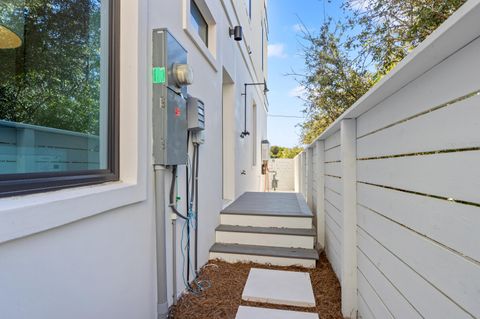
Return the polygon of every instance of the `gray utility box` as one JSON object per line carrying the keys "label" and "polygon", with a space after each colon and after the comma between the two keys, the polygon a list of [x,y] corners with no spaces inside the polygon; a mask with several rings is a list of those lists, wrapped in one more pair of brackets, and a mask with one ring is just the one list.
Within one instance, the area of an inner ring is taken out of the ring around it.
{"label": "gray utility box", "polygon": [[171,34],[165,29],[157,29],[153,30],[152,41],[153,46],[152,49],[153,56],[152,63],[153,108],[152,112],[153,118],[153,150],[154,164],[165,165],[182,165],[186,164],[188,159],[187,150],[187,118],[186,103],[187,91],[186,86],[179,86],[175,80],[173,73],[174,65],[183,64],[187,64],[187,52]]}
{"label": "gray utility box", "polygon": [[187,105],[188,125],[188,130],[193,132],[197,132],[205,130],[205,107],[203,102],[197,98],[188,95]]}

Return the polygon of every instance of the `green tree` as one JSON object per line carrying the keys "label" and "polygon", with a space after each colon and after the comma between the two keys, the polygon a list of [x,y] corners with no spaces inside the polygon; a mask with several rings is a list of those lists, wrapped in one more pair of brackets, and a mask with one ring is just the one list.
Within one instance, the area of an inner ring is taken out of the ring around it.
{"label": "green tree", "polygon": [[325,23],[318,34],[312,34],[305,30],[303,37],[306,74],[295,74],[300,84],[306,88],[305,105],[306,120],[301,124],[301,143],[309,144],[347,109],[351,106],[377,82],[380,78],[386,74],[465,2],[465,0],[344,0],[343,6],[347,19],[336,24],[330,20]]}
{"label": "green tree", "polygon": [[360,55],[368,57],[374,64],[379,76],[385,75],[413,49],[423,41],[467,0],[350,0],[346,0],[343,5],[344,10],[350,15],[347,25],[350,30],[360,29],[360,31],[351,36],[349,41],[353,48],[359,51]]}
{"label": "green tree", "polygon": [[309,144],[338,117],[367,91],[373,85],[373,75],[368,70],[363,57],[359,56],[352,58],[355,53],[347,44],[344,33],[347,28],[343,25],[339,24],[332,27],[332,22],[328,21],[322,26],[319,35],[313,35],[306,31],[303,36],[307,44],[304,48],[306,74],[301,74],[300,83],[305,89],[305,111],[307,120],[301,124],[301,143]]}
{"label": "green tree", "polygon": [[[100,0],[26,0],[23,4],[24,38],[23,45],[16,49],[0,50],[0,119],[68,130],[98,135],[100,102]],[[13,0],[6,0],[0,6],[7,4]]]}
{"label": "green tree", "polygon": [[270,154],[271,158],[275,159],[278,158],[285,158],[289,159],[293,158],[303,151],[303,147],[296,147],[290,148],[278,146],[271,146],[270,150]]}

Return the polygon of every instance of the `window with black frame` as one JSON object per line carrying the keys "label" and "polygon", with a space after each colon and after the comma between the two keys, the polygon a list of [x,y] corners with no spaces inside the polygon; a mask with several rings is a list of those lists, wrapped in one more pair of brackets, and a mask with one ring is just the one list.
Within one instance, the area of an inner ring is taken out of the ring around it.
{"label": "window with black frame", "polygon": [[190,0],[190,5],[191,23],[193,27],[202,40],[208,48],[208,37],[209,27],[207,22],[194,0]]}
{"label": "window with black frame", "polygon": [[118,23],[117,0],[1,0],[0,5],[0,196],[13,195],[109,181],[118,179],[118,40],[117,27]]}

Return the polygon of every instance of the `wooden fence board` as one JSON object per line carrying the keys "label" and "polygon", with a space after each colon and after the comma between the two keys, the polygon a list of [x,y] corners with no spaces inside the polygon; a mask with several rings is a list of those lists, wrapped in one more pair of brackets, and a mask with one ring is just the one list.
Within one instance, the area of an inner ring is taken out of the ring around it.
{"label": "wooden fence board", "polygon": [[478,147],[480,146],[480,95],[476,95],[465,100],[415,118],[392,127],[364,137],[357,140],[357,158],[366,158],[402,154],[407,154],[432,151]]}
{"label": "wooden fence board", "polygon": [[453,55],[418,78],[411,82],[405,87],[362,115],[357,120],[357,136],[359,137],[376,130],[419,113],[473,92],[480,89],[480,78],[477,71],[480,70],[480,59],[477,58],[480,51],[480,40],[479,38]]}
{"label": "wooden fence board", "polygon": [[422,317],[417,311],[404,297],[398,290],[378,269],[361,250],[358,250],[357,256],[358,260],[359,275],[366,278],[373,288],[377,293],[382,301],[395,318],[406,318],[413,319]]}
{"label": "wooden fence board", "polygon": [[480,317],[480,289],[480,265],[466,261],[464,257],[453,252],[422,236],[417,234],[398,224],[392,222],[365,208],[358,206],[358,225],[370,234],[385,247],[424,278],[463,308],[473,316]]}
{"label": "wooden fence board", "polygon": [[359,183],[357,187],[358,193],[358,203],[371,209],[377,212],[446,246],[462,254],[480,262],[480,246],[478,243],[478,231],[480,228],[480,207],[466,205],[429,197],[407,193]]}
{"label": "wooden fence board", "polygon": [[358,246],[379,269],[397,288],[408,301],[421,313],[424,318],[456,318],[460,319],[467,318],[472,319],[472,317],[450,300],[447,296],[437,289],[418,274],[412,268],[386,249],[376,240],[366,233],[363,229],[359,228],[357,234],[358,242]]}
{"label": "wooden fence board", "polygon": [[432,195],[455,199],[455,200],[480,203],[480,151],[470,151],[418,156],[413,156],[383,159],[358,161],[357,166],[358,181],[397,188]]}

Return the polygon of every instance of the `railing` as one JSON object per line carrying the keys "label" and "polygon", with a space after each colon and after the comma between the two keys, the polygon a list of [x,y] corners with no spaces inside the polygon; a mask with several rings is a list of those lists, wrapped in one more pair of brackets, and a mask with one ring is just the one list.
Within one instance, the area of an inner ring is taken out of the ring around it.
{"label": "railing", "polygon": [[323,247],[342,285],[342,311],[345,317],[355,317],[357,312],[363,318],[480,318],[480,19],[480,2],[471,0],[465,5],[327,130],[296,159],[296,190],[302,192],[313,211],[317,214],[318,244]]}
{"label": "railing", "polygon": [[78,171],[90,169],[100,169],[99,137],[85,134],[68,131],[6,121],[0,120],[0,174],[44,172],[69,171]]}

